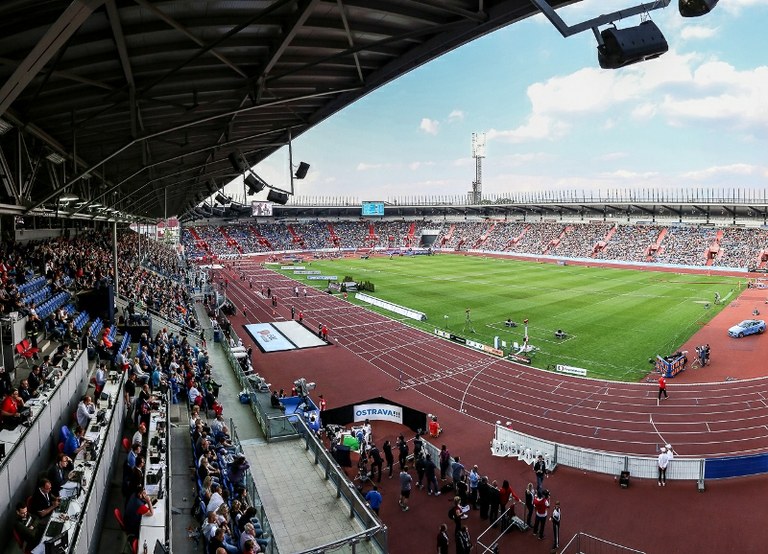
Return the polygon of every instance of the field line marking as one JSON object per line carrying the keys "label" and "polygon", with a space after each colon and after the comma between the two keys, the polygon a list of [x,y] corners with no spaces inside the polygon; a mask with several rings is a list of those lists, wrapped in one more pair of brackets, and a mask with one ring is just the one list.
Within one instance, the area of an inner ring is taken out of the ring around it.
{"label": "field line marking", "polygon": [[461,412],[465,411],[464,410],[463,406],[470,387],[471,387],[474,380],[478,378],[483,371],[492,365],[497,361],[495,360],[491,360],[490,363],[485,363],[481,365],[477,372],[467,384],[463,393],[460,403],[459,407]]}
{"label": "field line marking", "polygon": [[649,416],[650,422],[654,430],[658,436],[661,440],[662,444],[667,444],[667,442],[658,430],[653,420],[652,414],[649,414]]}

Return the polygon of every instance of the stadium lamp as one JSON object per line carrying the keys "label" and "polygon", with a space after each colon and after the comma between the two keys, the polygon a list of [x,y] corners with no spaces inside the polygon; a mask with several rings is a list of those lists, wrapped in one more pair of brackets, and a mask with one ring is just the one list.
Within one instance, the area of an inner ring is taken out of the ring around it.
{"label": "stadium lamp", "polygon": [[615,69],[643,61],[659,57],[668,50],[668,43],[659,29],[652,20],[642,21],[638,26],[621,29],[613,27],[605,29],[600,33],[598,40],[598,60],[601,68],[608,69]]}
{"label": "stadium lamp", "polygon": [[678,5],[680,14],[683,17],[697,17],[709,13],[715,6],[718,2],[718,0],[680,0]]}

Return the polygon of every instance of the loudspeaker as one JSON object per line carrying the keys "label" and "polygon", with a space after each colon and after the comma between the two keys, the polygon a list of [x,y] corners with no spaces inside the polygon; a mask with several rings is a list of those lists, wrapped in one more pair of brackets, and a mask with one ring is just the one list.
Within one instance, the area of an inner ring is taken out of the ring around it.
{"label": "loudspeaker", "polygon": [[303,179],[305,178],[310,167],[310,165],[304,162],[300,162],[300,163],[296,171],[295,176],[296,179]]}
{"label": "loudspeaker", "polygon": [[276,191],[271,189],[268,194],[267,201],[283,205],[287,204],[288,198],[288,194],[283,192]]}
{"label": "loudspeaker", "polygon": [[217,194],[215,198],[216,202],[223,205],[231,203],[231,199],[227,197],[221,193],[217,193]]}
{"label": "loudspeaker", "polygon": [[254,174],[249,172],[245,178],[245,183],[248,188],[248,194],[254,195],[263,190],[266,185],[267,184],[262,181]]}
{"label": "loudspeaker", "polygon": [[707,14],[714,8],[718,1],[719,0],[679,0],[679,12],[682,17],[695,17]]}
{"label": "loudspeaker", "polygon": [[246,172],[249,168],[241,153],[238,151],[233,151],[227,156],[233,168],[240,173]]}
{"label": "loudspeaker", "polygon": [[668,43],[659,29],[653,21],[648,20],[635,27],[623,29],[607,28],[600,33],[604,44],[598,46],[598,58],[600,66],[605,69],[613,69],[658,57],[668,51]]}

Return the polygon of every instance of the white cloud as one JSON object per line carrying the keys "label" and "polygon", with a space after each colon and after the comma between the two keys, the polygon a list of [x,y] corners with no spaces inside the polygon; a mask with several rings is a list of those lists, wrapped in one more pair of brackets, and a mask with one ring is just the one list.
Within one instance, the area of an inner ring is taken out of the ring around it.
{"label": "white cloud", "polygon": [[526,123],[514,129],[506,130],[491,129],[486,133],[487,141],[499,140],[505,142],[516,143],[524,143],[532,140],[553,139],[559,138],[565,135],[570,127],[566,122],[555,119],[549,116],[533,113],[528,119]]}
{"label": "white cloud", "polygon": [[717,9],[723,9],[732,14],[739,15],[742,9],[747,7],[764,5],[766,0],[729,0],[718,3]]}
{"label": "white cloud", "polygon": [[755,165],[739,163],[722,166],[714,166],[700,170],[684,173],[682,177],[694,180],[705,180],[719,177],[724,175],[737,176],[756,175],[765,174],[767,168],[761,168]]}
{"label": "white cloud", "polygon": [[435,162],[431,161],[424,162],[416,161],[408,164],[408,168],[412,170],[416,170],[425,167],[436,166]]}
{"label": "white cloud", "polygon": [[715,28],[706,27],[704,26],[694,25],[683,27],[680,32],[681,38],[685,40],[698,39],[706,39],[715,36],[719,31]]}
{"label": "white cloud", "polygon": [[463,120],[465,115],[463,111],[455,109],[451,111],[448,117],[448,121],[450,122],[461,121]]}
{"label": "white cloud", "polygon": [[628,180],[647,179],[656,178],[659,174],[656,172],[638,172],[627,170],[617,170],[612,172],[604,172],[597,174],[601,177],[606,177],[612,179]]}
{"label": "white cloud", "polygon": [[614,160],[623,159],[627,157],[629,153],[623,152],[610,152],[597,157],[596,159],[602,161],[610,161]]}
{"label": "white cloud", "polygon": [[522,143],[537,140],[554,140],[566,135],[581,117],[595,126],[594,118],[601,115],[609,116],[602,128],[610,129],[626,116],[638,119],[663,118],[666,124],[676,126],[710,125],[714,122],[725,128],[746,132],[746,139],[752,133],[763,135],[768,131],[768,105],[764,100],[768,95],[768,65],[740,71],[726,62],[713,59],[702,60],[699,56],[691,54],[682,55],[671,51],[658,59],[631,66],[618,71],[605,71],[595,68],[582,68],[568,75],[554,77],[529,86],[527,93],[532,108],[524,124],[512,129],[491,129],[487,134],[488,141],[499,140],[515,143]]}
{"label": "white cloud", "polygon": [[436,135],[438,134],[440,122],[439,121],[426,118],[422,118],[419,128],[427,134]]}
{"label": "white cloud", "polygon": [[383,168],[387,166],[387,164],[378,163],[374,164],[370,164],[361,162],[356,166],[356,171],[366,171],[375,169],[379,169]]}

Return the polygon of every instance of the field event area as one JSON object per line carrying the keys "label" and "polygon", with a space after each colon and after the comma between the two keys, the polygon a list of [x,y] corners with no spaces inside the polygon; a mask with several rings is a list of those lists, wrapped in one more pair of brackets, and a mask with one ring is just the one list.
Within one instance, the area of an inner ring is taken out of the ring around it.
{"label": "field event area", "polygon": [[[514,343],[523,344],[526,318],[533,366],[544,369],[560,364],[587,369],[587,377],[626,381],[641,381],[653,368],[648,359],[671,354],[733,300],[744,285],[744,280],[732,277],[683,274],[530,262],[505,259],[455,255],[434,255],[335,259],[331,261],[312,261],[311,268],[339,278],[350,276],[356,281],[370,281],[376,287],[373,296],[427,314],[426,322],[409,319],[358,301],[353,293],[348,295],[349,300],[428,332],[440,329],[492,346],[496,336],[507,345],[503,349],[506,354]],[[285,274],[306,284],[316,286],[325,281],[307,280],[307,276],[283,270]],[[715,293],[722,299],[718,305],[714,303]],[[556,337],[556,331],[562,331],[566,336]]]}

